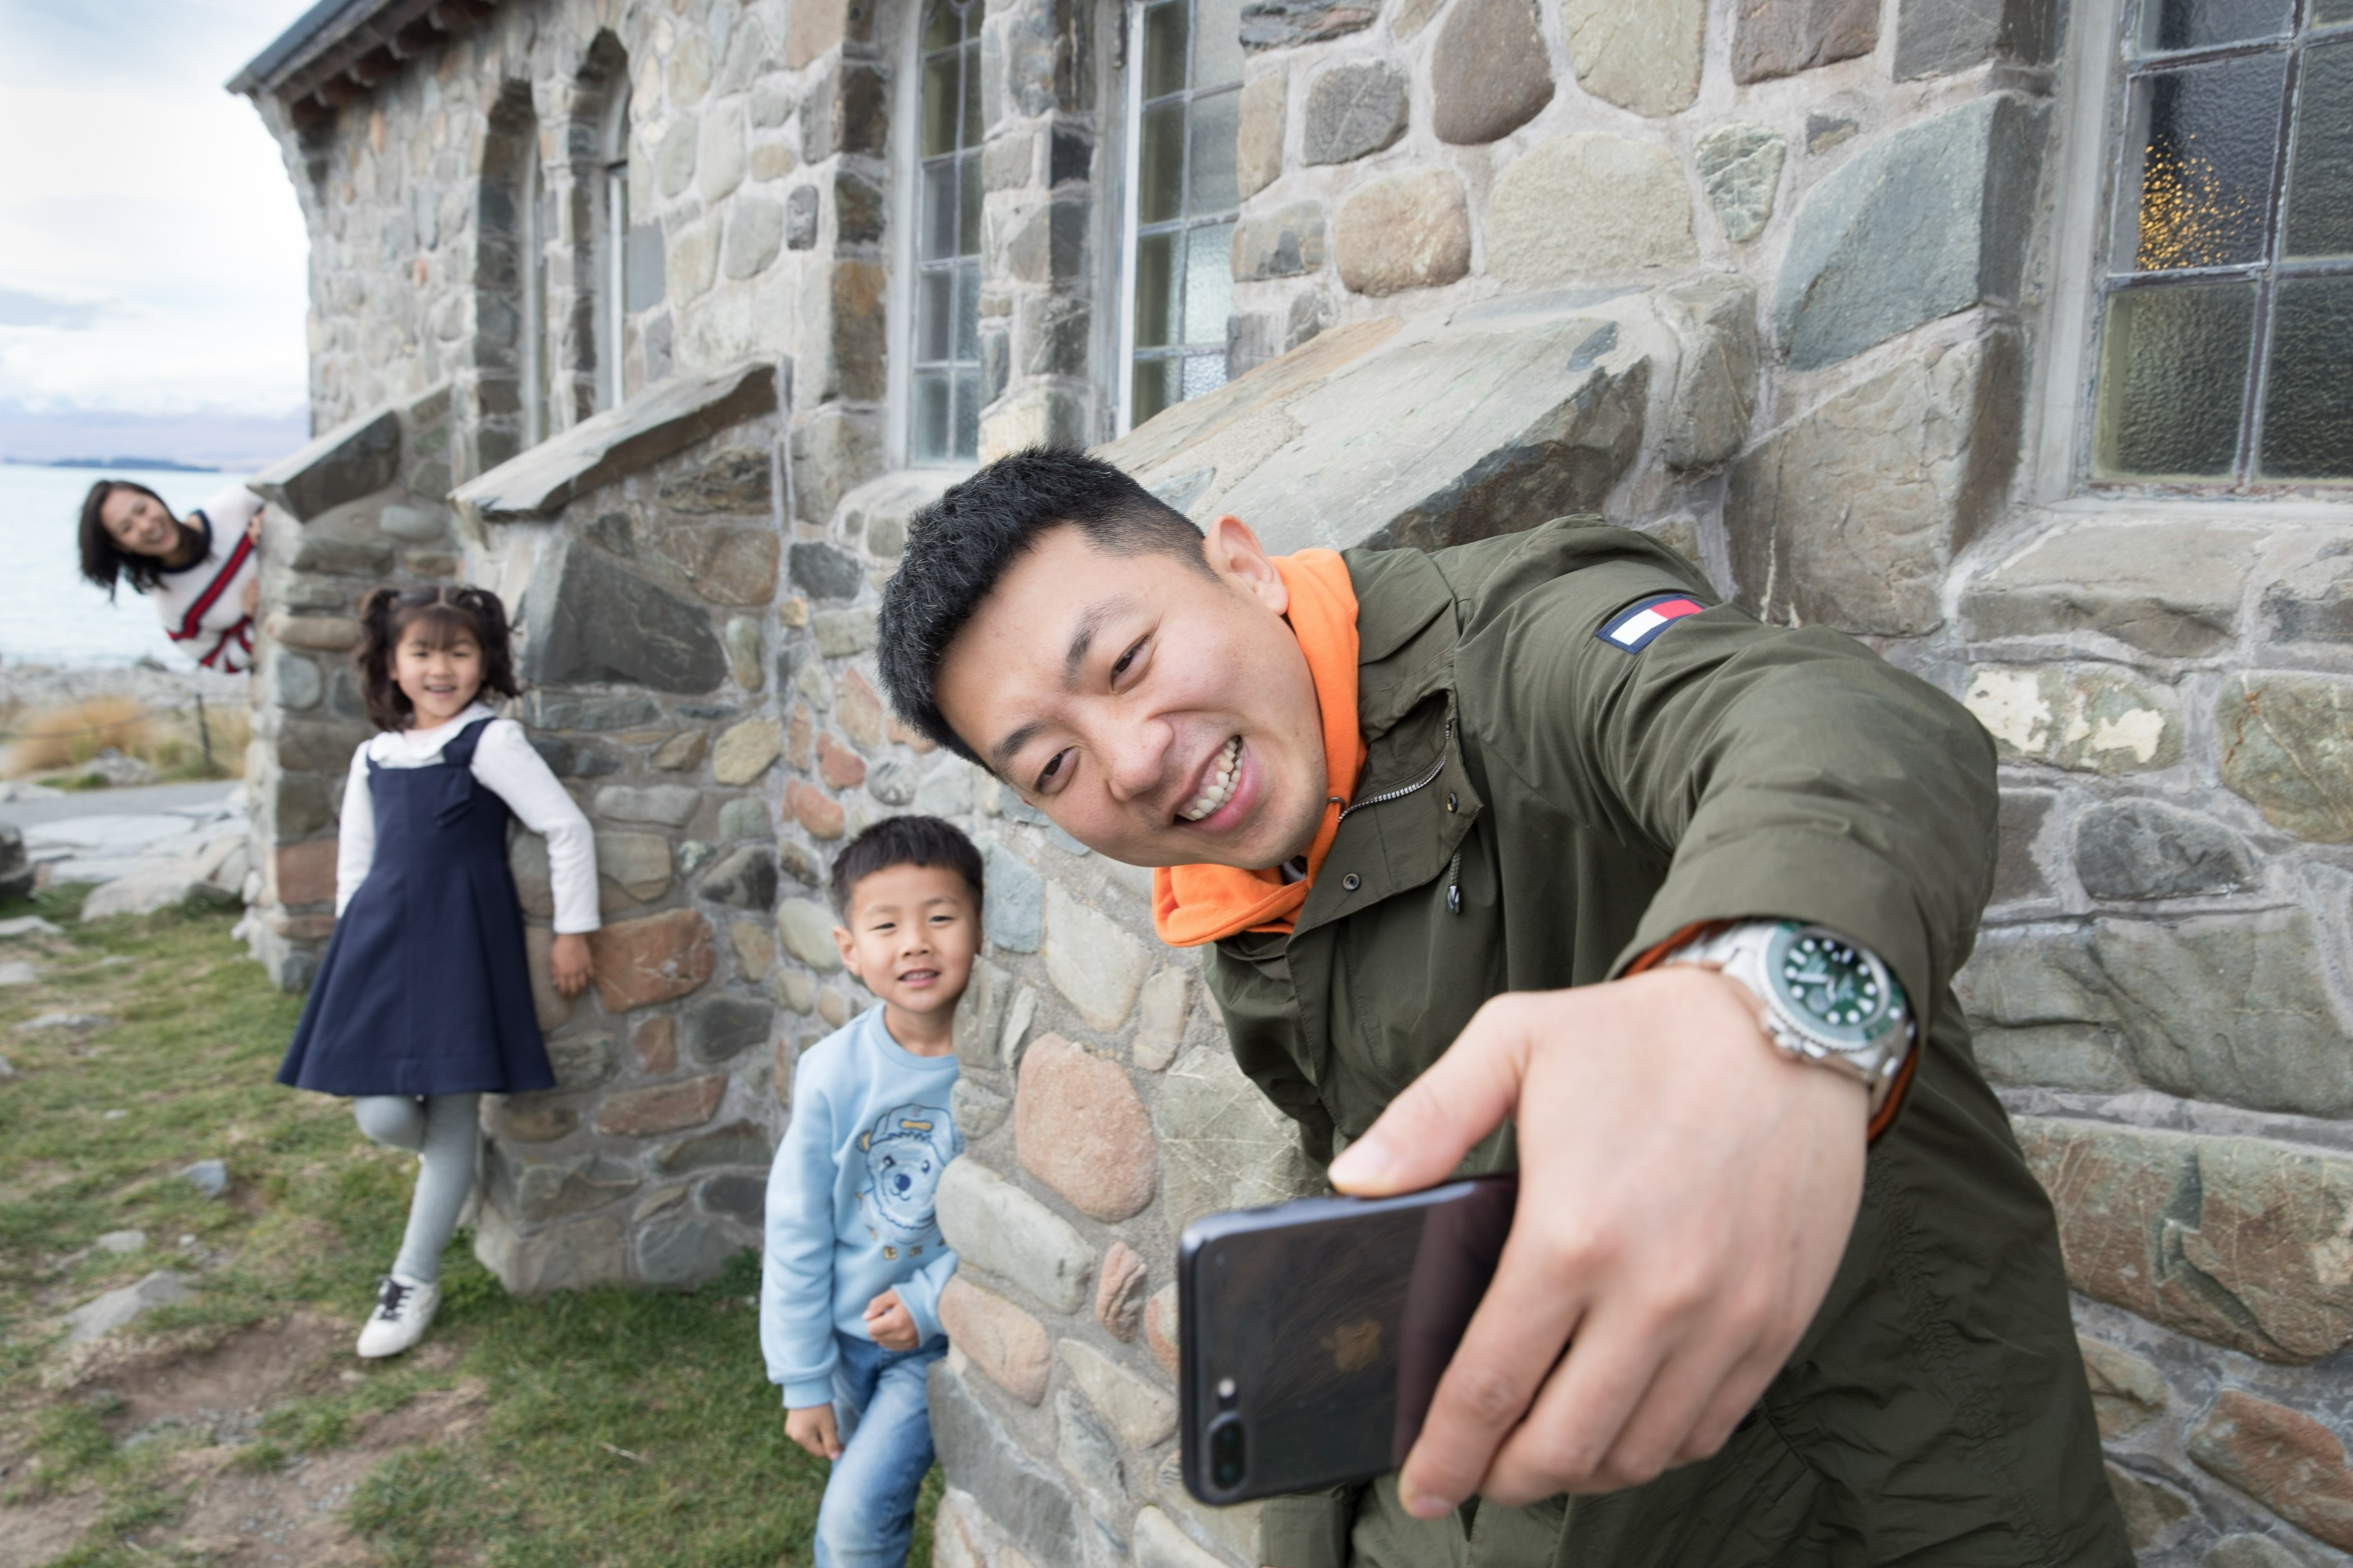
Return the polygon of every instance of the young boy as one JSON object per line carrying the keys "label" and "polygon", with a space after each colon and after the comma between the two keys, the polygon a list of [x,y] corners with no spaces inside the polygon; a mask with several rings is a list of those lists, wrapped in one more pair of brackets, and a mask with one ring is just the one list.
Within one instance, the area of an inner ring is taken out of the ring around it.
{"label": "young boy", "polygon": [[817,1568],[884,1568],[905,1563],[918,1489],[934,1459],[924,1393],[927,1368],[947,1351],[937,1316],[938,1296],[957,1265],[934,1223],[934,1197],[943,1168],[964,1148],[948,1109],[959,1066],[951,1044],[952,1020],[981,940],[982,858],[964,833],[935,817],[900,816],[874,824],[840,851],[830,875],[843,965],[882,1001],[804,1053],[795,1069],[789,1125],[774,1160],[768,1192],[760,1337],[771,1380],[782,1385],[788,1437],[834,1464],[819,1511],[815,1549]]}

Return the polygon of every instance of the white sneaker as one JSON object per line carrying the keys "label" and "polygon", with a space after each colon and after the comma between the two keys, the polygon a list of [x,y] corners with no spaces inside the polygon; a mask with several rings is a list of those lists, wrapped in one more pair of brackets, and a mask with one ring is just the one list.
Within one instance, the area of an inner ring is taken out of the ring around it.
{"label": "white sneaker", "polygon": [[356,1353],[364,1359],[390,1357],[410,1349],[423,1337],[438,1308],[440,1294],[437,1285],[426,1283],[396,1273],[382,1277],[377,1304],[357,1341]]}

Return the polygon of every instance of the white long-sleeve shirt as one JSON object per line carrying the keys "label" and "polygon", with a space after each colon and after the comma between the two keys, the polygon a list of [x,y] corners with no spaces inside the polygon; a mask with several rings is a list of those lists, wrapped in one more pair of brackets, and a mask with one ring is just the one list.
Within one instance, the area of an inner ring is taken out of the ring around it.
{"label": "white long-sleeve shirt", "polygon": [[[524,826],[546,838],[554,906],[554,930],[561,935],[597,930],[600,922],[593,830],[579,808],[530,744],[521,726],[511,719],[491,718],[476,747],[470,768],[474,777],[501,798]],[[380,732],[353,754],[343,807],[337,860],[336,913],[341,916],[373,865],[375,832],[367,763],[399,769],[437,764],[445,745],[476,719],[491,715],[492,710],[478,701],[446,724],[432,728]]]}
{"label": "white long-sleeve shirt", "polygon": [[248,524],[265,504],[260,497],[239,483],[225,489],[192,514],[190,522],[207,536],[206,555],[185,568],[162,572],[154,588],[155,607],[168,636],[204,667],[232,673],[248,672],[254,662],[252,623],[244,604],[244,593],[258,576],[259,559],[247,535]]}

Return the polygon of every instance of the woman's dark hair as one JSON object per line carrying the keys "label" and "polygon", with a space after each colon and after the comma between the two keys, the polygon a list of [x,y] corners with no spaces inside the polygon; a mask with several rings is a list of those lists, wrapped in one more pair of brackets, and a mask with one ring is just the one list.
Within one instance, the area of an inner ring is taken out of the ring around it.
{"label": "woman's dark hair", "polygon": [[414,705],[393,678],[396,648],[412,630],[421,630],[429,648],[449,648],[460,636],[474,640],[483,655],[483,677],[480,692],[512,697],[521,694],[512,662],[510,630],[503,605],[495,593],[474,588],[398,589],[386,587],[369,591],[361,604],[362,638],[353,656],[369,716],[382,730],[407,729],[414,718]]}
{"label": "woman's dark hair", "polygon": [[[93,483],[81,505],[79,541],[82,576],[114,597],[119,579],[127,579],[135,591],[143,594],[156,586],[165,567],[158,558],[122,550],[103,524],[102,509],[107,498],[120,489],[145,495],[170,513],[169,504],[153,490],[136,482],[103,478]],[[183,537],[195,534],[184,522],[179,524]]]}
{"label": "woman's dark hair", "polygon": [[1062,524],[1078,527],[1094,547],[1115,556],[1169,554],[1207,574],[1201,530],[1111,463],[1073,450],[1033,448],[1001,458],[951,488],[912,518],[902,562],[884,589],[879,614],[879,673],[892,705],[901,718],[936,743],[976,763],[987,764],[953,729],[936,705],[934,686],[938,666],[948,647],[1009,567],[1048,531]]}
{"label": "woman's dark hair", "polygon": [[904,815],[884,818],[855,836],[836,857],[830,873],[829,892],[839,917],[846,923],[850,916],[850,900],[860,880],[899,864],[944,868],[959,874],[968,883],[976,909],[984,895],[983,858],[970,839],[954,825],[939,818],[923,815]]}

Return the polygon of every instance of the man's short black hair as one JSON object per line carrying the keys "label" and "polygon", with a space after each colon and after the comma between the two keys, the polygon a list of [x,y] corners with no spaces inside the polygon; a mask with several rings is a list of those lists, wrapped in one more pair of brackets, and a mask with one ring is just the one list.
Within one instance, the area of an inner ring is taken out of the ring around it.
{"label": "man's short black hair", "polygon": [[937,817],[904,814],[883,819],[856,835],[837,855],[830,872],[830,895],[839,918],[848,923],[855,887],[863,878],[901,864],[944,868],[959,874],[969,885],[976,911],[985,895],[983,857],[969,838],[954,825]]}
{"label": "man's short black hair", "polygon": [[952,488],[913,518],[901,564],[885,588],[879,620],[879,669],[886,694],[900,717],[936,743],[976,763],[987,764],[952,728],[935,704],[934,682],[944,652],[1011,565],[1049,529],[1066,524],[1079,528],[1095,547],[1115,555],[1171,554],[1207,572],[1200,529],[1115,466],[1078,450],[1038,447],[1001,458]]}

